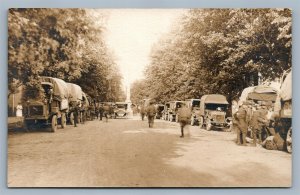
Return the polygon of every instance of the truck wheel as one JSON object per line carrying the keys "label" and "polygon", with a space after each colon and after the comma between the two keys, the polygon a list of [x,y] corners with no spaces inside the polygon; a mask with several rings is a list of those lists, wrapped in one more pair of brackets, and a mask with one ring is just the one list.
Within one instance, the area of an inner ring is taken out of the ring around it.
{"label": "truck wheel", "polygon": [[61,127],[64,128],[66,127],[66,114],[64,113],[62,113],[61,118]]}
{"label": "truck wheel", "polygon": [[292,129],[290,128],[287,133],[286,144],[286,148],[288,153],[292,153]]}
{"label": "truck wheel", "polygon": [[204,122],[203,117],[199,117],[199,127],[200,129],[203,128],[203,120]]}
{"label": "truck wheel", "polygon": [[70,115],[70,124],[73,125],[74,125],[74,115],[73,111]]}
{"label": "truck wheel", "polygon": [[209,131],[210,131],[212,126],[211,123],[206,123],[206,130]]}
{"label": "truck wheel", "polygon": [[57,129],[57,117],[58,116],[54,115],[52,117],[51,130],[51,132],[55,132]]}

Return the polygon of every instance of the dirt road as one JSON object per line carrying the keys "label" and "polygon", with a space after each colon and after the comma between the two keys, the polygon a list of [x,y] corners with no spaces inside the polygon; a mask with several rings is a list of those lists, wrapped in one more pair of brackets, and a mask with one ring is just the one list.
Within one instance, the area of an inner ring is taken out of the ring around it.
{"label": "dirt road", "polygon": [[76,128],[69,126],[65,129],[60,129],[55,133],[39,131],[31,132],[17,132],[9,133],[8,139],[8,187],[15,187],[208,187],[212,186],[221,187],[237,186],[241,187],[258,186],[278,186],[287,187],[291,185],[291,170],[292,160],[291,155],[280,151],[270,151],[257,147],[236,146],[234,133],[228,132],[210,131],[200,130],[198,126],[190,127],[185,138],[179,138],[179,129],[178,124],[164,121],[156,120],[154,128],[148,129],[146,121],[141,121],[137,119],[112,119],[107,123],[100,121],[91,121]]}

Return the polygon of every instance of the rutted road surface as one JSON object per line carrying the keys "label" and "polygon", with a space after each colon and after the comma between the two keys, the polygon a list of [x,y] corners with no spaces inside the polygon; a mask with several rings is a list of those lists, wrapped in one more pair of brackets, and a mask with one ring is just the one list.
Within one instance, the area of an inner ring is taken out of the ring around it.
{"label": "rutted road surface", "polygon": [[180,132],[178,124],[159,120],[155,120],[154,128],[148,129],[147,122],[136,119],[112,119],[107,123],[97,120],[88,122],[76,128],[69,126],[65,129],[59,129],[55,134],[43,131],[25,132],[13,132],[8,134],[8,187],[15,187],[212,187],[233,187],[266,186],[287,187],[291,185],[292,169],[292,159],[291,155],[281,151],[270,151],[257,147],[236,146],[235,141],[235,134],[230,132],[200,130],[197,126],[188,128],[185,138],[179,138]]}

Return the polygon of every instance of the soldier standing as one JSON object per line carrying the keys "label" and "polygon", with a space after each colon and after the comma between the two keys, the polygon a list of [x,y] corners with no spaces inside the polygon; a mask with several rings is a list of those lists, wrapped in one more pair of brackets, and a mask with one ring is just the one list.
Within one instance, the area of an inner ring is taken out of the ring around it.
{"label": "soldier standing", "polygon": [[240,145],[246,145],[246,136],[248,127],[247,122],[247,113],[246,109],[247,105],[245,104],[243,104],[234,115],[234,117],[236,121],[237,137],[237,144]]}
{"label": "soldier standing", "polygon": [[258,121],[260,128],[261,143],[265,138],[266,138],[268,134],[267,131],[267,127],[269,124],[269,120],[267,118],[268,113],[267,106],[264,104],[262,104],[261,109],[259,111]]}
{"label": "soldier standing", "polygon": [[150,102],[150,104],[147,108],[146,111],[148,119],[149,127],[149,128],[153,127],[154,123],[154,118],[156,113],[156,109],[153,102]]}
{"label": "soldier standing", "polygon": [[256,146],[257,140],[257,135],[258,137],[259,142],[261,142],[261,138],[260,127],[258,123],[258,119],[259,113],[258,109],[260,109],[260,107],[258,106],[254,107],[253,106],[253,110],[251,119],[250,123],[252,136],[253,138],[253,145]]}
{"label": "soldier standing", "polygon": [[98,120],[99,117],[99,107],[98,103],[95,107],[95,115]]}
{"label": "soldier standing", "polygon": [[79,122],[78,113],[79,115],[80,109],[79,107],[80,105],[79,101],[78,103],[74,103],[73,116],[74,114],[74,127],[77,127],[77,125]]}
{"label": "soldier standing", "polygon": [[181,132],[181,136],[179,137],[183,138],[184,136],[184,127],[189,124],[190,124],[190,119],[192,115],[190,107],[189,109],[186,104],[183,104],[181,108],[179,109],[178,114],[178,120],[180,124]]}
{"label": "soldier standing", "polygon": [[99,108],[100,121],[102,121],[104,111],[103,104],[101,104]]}

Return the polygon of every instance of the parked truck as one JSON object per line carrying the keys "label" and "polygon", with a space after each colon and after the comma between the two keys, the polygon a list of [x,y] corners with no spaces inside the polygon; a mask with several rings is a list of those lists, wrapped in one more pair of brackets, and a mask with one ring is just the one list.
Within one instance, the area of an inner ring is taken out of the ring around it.
{"label": "parked truck", "polygon": [[25,111],[24,118],[26,127],[30,129],[32,127],[37,125],[39,127],[51,125],[51,131],[54,132],[57,130],[58,123],[60,123],[63,129],[66,125],[66,114],[69,108],[68,96],[69,98],[67,83],[62,80],[57,78],[47,77],[40,77],[39,81],[42,87],[41,91],[39,91],[40,95],[34,98],[28,99],[25,107]]}
{"label": "parked truck", "polygon": [[200,99],[190,99],[186,100],[186,102],[187,105],[189,109],[190,108],[192,113],[191,120],[191,124],[192,126],[197,124],[199,123],[200,115]]}
{"label": "parked truck", "polygon": [[210,95],[205,95],[201,97],[200,102],[200,109],[199,126],[201,129],[204,125],[208,131],[212,129],[212,127],[220,128],[224,128],[229,126],[229,125],[226,119],[226,114],[228,107],[228,103],[225,96],[218,94],[208,94]]}
{"label": "parked truck", "polygon": [[171,101],[170,103],[170,107],[168,111],[168,117],[169,121],[174,122],[172,121],[178,122],[178,111],[182,106],[182,105],[186,103],[183,101]]}

